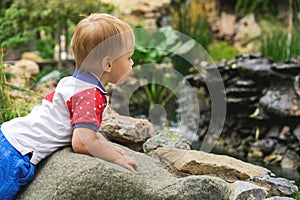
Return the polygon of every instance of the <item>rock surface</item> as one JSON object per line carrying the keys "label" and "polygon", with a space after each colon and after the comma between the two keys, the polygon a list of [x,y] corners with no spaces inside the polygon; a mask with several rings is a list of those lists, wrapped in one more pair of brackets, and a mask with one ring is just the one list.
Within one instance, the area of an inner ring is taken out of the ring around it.
{"label": "rock surface", "polygon": [[138,119],[126,116],[120,115],[112,109],[110,107],[104,117],[99,132],[106,136],[109,140],[114,141],[118,143],[128,147],[136,151],[142,151],[142,146],[145,141],[149,138],[155,136],[155,129],[153,125],[147,120],[143,119]]}
{"label": "rock surface", "polygon": [[265,199],[265,198],[267,195],[268,194],[266,190],[254,184],[240,181],[236,181],[232,186],[233,191],[235,191],[232,197],[232,199],[239,200],[250,200]]}
{"label": "rock surface", "polygon": [[[282,168],[292,168],[299,172],[300,160],[300,131],[300,80],[299,76],[300,62],[300,58],[292,58],[284,62],[277,63],[270,59],[262,57],[260,53],[252,53],[250,54],[242,54],[231,60],[224,60],[216,65],[221,75],[225,87],[227,115],[223,129],[215,148],[234,157],[252,159],[268,164],[274,164]],[[200,130],[198,132],[200,142],[207,136],[203,132],[207,131],[211,116],[210,107],[201,112]],[[191,85],[199,89],[204,88],[205,92],[205,80],[201,79],[198,74],[188,80]],[[284,175],[290,179],[300,181],[299,175],[291,174]]]}
{"label": "rock surface", "polygon": [[258,176],[262,176],[263,174],[259,167],[228,156],[220,155],[213,154],[199,151],[191,150],[172,149],[166,148],[158,148],[154,153],[171,165],[177,170],[181,172],[196,175],[205,175],[203,174],[219,177],[229,182],[232,182],[238,180],[246,180],[252,177]]}
{"label": "rock surface", "polygon": [[[233,183],[228,182],[219,177],[208,175],[187,175],[183,177],[179,177],[167,170],[160,160],[142,153],[136,152],[121,146],[125,150],[127,154],[136,158],[139,164],[138,174],[136,175],[117,165],[100,159],[85,155],[73,153],[70,147],[66,147],[53,153],[50,157],[43,161],[37,166],[36,175],[33,181],[21,189],[15,198],[16,200],[35,199],[43,200],[62,199],[122,199],[139,200],[143,199],[156,200],[199,200],[203,199],[214,200],[237,200],[248,199],[262,200],[266,197],[270,197],[274,196],[269,188],[264,187],[264,177],[261,177],[260,182],[254,182],[255,177],[243,181],[237,180]],[[245,177],[256,175],[260,175],[264,170],[258,167],[257,172],[237,172],[243,171],[242,166],[247,166],[248,164],[241,161],[234,161],[237,163],[227,163],[221,168],[216,169],[210,164],[201,166],[211,172],[215,172],[225,170],[224,175],[233,173],[242,175],[236,177]],[[184,157],[188,160],[195,152],[186,150],[170,149],[163,148],[155,150],[168,154],[168,151],[174,152],[185,151]],[[230,158],[226,156],[219,156],[219,162]],[[196,165],[192,163],[189,168],[195,167],[199,169],[201,165]],[[204,161],[212,155],[205,154]],[[273,181],[272,187],[276,188],[276,181]],[[276,196],[284,196],[277,192]],[[251,166],[253,170],[256,166]],[[184,158],[182,156],[179,160]]]}
{"label": "rock surface", "polygon": [[10,74],[8,81],[11,84],[18,87],[24,87],[30,85],[30,79],[33,79],[39,72],[39,67],[37,63],[31,60],[27,60],[23,59],[16,62],[15,62],[13,66],[5,65],[5,72]]}
{"label": "rock surface", "polygon": [[186,139],[179,133],[175,131],[163,130],[161,132],[147,140],[143,145],[143,150],[146,154],[147,153],[156,149],[160,147],[170,148],[187,149],[191,149],[190,142]]}
{"label": "rock surface", "polygon": [[38,165],[35,178],[32,182],[18,193],[16,200],[33,199],[45,200],[56,199],[134,199],[138,200],[145,199],[168,199],[173,200],[180,199],[184,200],[211,199],[229,199],[230,191],[229,184],[217,177],[201,176],[191,176],[183,178],[176,178],[164,168],[159,165],[158,161],[146,155],[126,149],[128,154],[134,156],[138,160],[139,166],[138,170],[139,174],[135,175],[116,165],[99,159],[84,155],[72,153],[71,148],[66,148],[56,152],[47,159]]}

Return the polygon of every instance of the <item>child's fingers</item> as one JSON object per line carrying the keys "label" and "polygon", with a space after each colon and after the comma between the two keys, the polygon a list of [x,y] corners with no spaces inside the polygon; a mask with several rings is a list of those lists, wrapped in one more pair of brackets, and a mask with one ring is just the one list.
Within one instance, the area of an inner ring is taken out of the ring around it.
{"label": "child's fingers", "polygon": [[137,170],[133,165],[128,164],[124,167],[133,173],[136,174],[138,173]]}
{"label": "child's fingers", "polygon": [[137,172],[138,164],[135,158],[128,156],[127,157],[127,162],[125,168],[126,168],[132,172],[136,174]]}
{"label": "child's fingers", "polygon": [[114,147],[116,148],[114,149],[122,155],[126,155],[125,151],[121,148],[117,147]]}

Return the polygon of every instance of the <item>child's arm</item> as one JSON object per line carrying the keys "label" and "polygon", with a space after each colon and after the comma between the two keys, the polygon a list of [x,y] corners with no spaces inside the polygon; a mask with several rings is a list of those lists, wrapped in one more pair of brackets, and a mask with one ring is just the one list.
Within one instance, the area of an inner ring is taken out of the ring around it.
{"label": "child's arm", "polygon": [[86,128],[77,128],[73,130],[72,145],[73,149],[76,153],[80,153],[90,155],[109,161],[117,164],[129,170],[134,173],[137,173],[137,166],[138,166],[137,162],[134,158],[127,155],[120,149],[116,147],[111,143],[104,138],[101,134],[97,134],[96,131]]}

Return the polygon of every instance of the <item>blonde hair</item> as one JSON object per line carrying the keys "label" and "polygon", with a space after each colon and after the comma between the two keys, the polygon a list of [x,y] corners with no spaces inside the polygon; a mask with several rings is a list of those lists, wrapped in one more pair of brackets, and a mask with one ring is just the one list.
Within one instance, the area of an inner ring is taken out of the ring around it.
{"label": "blonde hair", "polygon": [[90,71],[94,73],[101,68],[99,66],[102,59],[106,56],[110,56],[114,59],[125,53],[128,53],[129,51],[134,49],[134,36],[131,28],[128,24],[121,20],[115,17],[108,14],[98,13],[93,13],[79,22],[76,28],[72,38],[71,44],[76,63],[76,69],[84,71]]}

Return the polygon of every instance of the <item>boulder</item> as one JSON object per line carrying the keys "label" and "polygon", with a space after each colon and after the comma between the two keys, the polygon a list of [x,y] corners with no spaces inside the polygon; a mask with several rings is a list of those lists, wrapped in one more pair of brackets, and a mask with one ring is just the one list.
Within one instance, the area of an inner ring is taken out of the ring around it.
{"label": "boulder", "polygon": [[246,180],[252,177],[262,176],[263,174],[259,167],[228,156],[220,155],[213,154],[200,151],[190,150],[173,149],[165,148],[158,148],[154,153],[159,157],[168,163],[168,166],[180,172],[195,175],[210,175],[219,177],[229,182],[233,182],[237,180]]}
{"label": "boulder", "polygon": [[43,59],[39,54],[39,52],[26,52],[22,53],[22,54],[21,58],[25,60],[29,60],[37,62],[39,62],[43,61]]}
{"label": "boulder", "polygon": [[270,89],[268,89],[264,96],[260,99],[260,104],[264,109],[266,112],[276,116],[287,117],[294,116],[299,117],[300,115],[300,108],[299,104],[300,98],[295,92],[295,91],[293,87],[283,86],[278,86],[278,87]]}
{"label": "boulder", "polygon": [[[213,166],[210,158],[216,155],[205,153],[203,160],[209,160],[201,165],[193,163],[188,164],[187,168],[192,169],[193,167],[199,171],[201,167],[206,171],[205,175],[188,174],[180,177],[176,176],[173,171],[167,170],[162,160],[162,156],[158,159],[142,153],[136,152],[125,147],[119,146],[125,150],[127,154],[136,158],[139,164],[138,174],[134,174],[123,168],[115,164],[93,157],[81,154],[74,153],[70,147],[66,147],[53,153],[53,154],[37,165],[35,178],[29,184],[21,189],[14,200],[37,199],[45,200],[54,199],[129,199],[138,200],[142,199],[159,200],[193,200],[202,199],[213,200],[217,199],[224,200],[234,200],[251,199],[260,200],[266,197],[279,196],[283,197],[291,196],[297,191],[297,187],[291,183],[287,183],[286,179],[271,177],[272,173],[264,168],[254,166],[234,159],[227,156],[219,156],[214,164],[222,167]],[[163,148],[160,148],[151,152],[157,152],[157,155],[162,155],[161,151],[166,155],[170,155],[170,160],[177,161],[183,160],[184,156],[188,160],[196,154],[195,151]],[[221,174],[222,170],[224,180],[211,173]],[[177,152],[178,154],[177,159],[173,154]],[[223,167],[218,163],[224,163]],[[255,173],[251,170],[257,170]],[[230,182],[226,181],[230,178]],[[248,179],[245,177],[252,177]]]}
{"label": "boulder", "polygon": [[236,24],[235,26],[236,20],[236,16],[232,14],[229,14],[225,12],[222,12],[221,15],[219,31],[219,37],[223,37],[227,39],[229,39],[235,34],[236,30]]}
{"label": "boulder", "polygon": [[248,199],[264,199],[264,197],[279,196],[293,196],[298,191],[298,187],[293,183],[295,182],[284,178],[277,177],[268,169],[242,161],[229,156],[221,155],[217,155],[200,151],[164,148],[159,148],[151,153],[165,163],[163,164],[175,174],[182,177],[192,175],[207,175],[221,178],[227,182],[231,183],[231,199],[237,200]]}
{"label": "boulder", "polygon": [[34,79],[35,77],[39,72],[39,68],[38,64],[33,61],[29,60],[21,59],[23,60],[16,61],[13,66],[11,65],[5,65],[5,71],[8,75],[9,74],[8,82],[13,85],[19,87],[23,87],[28,86],[29,83],[31,79]]}
{"label": "boulder", "polygon": [[142,146],[145,141],[149,138],[155,136],[155,129],[151,123],[147,120],[143,119],[137,119],[132,117],[120,115],[116,112],[113,109],[109,108],[106,113],[99,131],[101,133],[105,136],[110,140],[128,147],[136,151],[142,151]]}
{"label": "boulder", "polygon": [[38,64],[35,61],[23,59],[21,60],[20,60],[16,62],[15,62],[14,66],[18,68],[23,71],[23,72],[25,76],[25,78],[32,78],[36,76],[39,72],[39,68]]}
{"label": "boulder", "polygon": [[257,22],[256,22],[254,14],[249,14],[238,21],[236,29],[237,32],[235,36],[234,40],[238,41],[239,40],[249,40],[257,37],[261,35],[261,29]]}
{"label": "boulder", "polygon": [[132,151],[124,147],[128,154],[135,157],[139,163],[138,174],[133,174],[119,166],[109,162],[100,159],[85,155],[73,153],[71,148],[67,147],[54,153],[47,159],[43,161],[37,166],[36,175],[33,181],[28,185],[20,190],[15,199],[17,200],[34,199],[100,199],[104,200],[109,199],[134,199],[138,200],[145,199],[153,200],[155,199],[186,200],[209,199],[213,200],[217,199],[228,200],[231,193],[229,184],[220,178],[207,176],[192,176],[181,178],[177,178],[161,166],[158,161],[144,154]]}

